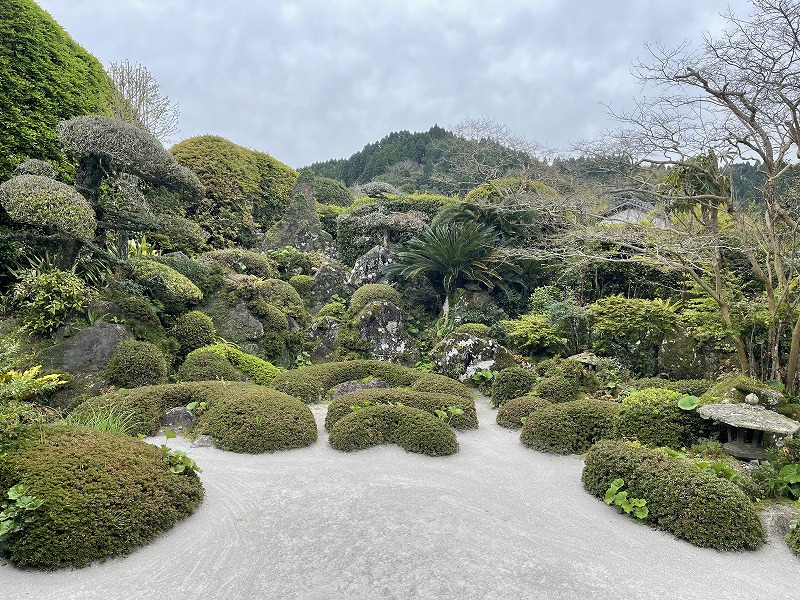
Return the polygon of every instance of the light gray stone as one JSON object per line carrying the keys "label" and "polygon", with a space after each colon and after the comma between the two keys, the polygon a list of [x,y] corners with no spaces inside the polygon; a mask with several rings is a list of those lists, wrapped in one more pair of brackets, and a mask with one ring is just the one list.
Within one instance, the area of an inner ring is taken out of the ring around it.
{"label": "light gray stone", "polygon": [[712,419],[731,426],[768,432],[783,436],[792,436],[800,430],[800,423],[776,412],[769,410],[762,406],[754,406],[747,404],[720,403],[702,406],[697,409],[698,414],[707,419]]}

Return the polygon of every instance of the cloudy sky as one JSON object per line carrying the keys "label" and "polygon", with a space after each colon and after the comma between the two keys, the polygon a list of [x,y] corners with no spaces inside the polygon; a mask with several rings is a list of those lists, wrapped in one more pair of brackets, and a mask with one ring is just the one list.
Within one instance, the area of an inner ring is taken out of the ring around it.
{"label": "cloudy sky", "polygon": [[467,117],[491,117],[520,136],[557,148],[566,148],[571,141],[594,136],[611,126],[601,103],[627,106],[642,92],[629,73],[631,62],[646,55],[645,42],[661,41],[668,45],[700,40],[702,31],[719,31],[724,21],[719,15],[730,5],[736,13],[747,14],[747,0],[493,0],[37,0],[76,40],[105,64],[126,59],[143,64],[154,74],[164,93],[181,106],[179,139],[207,133],[221,135],[241,145],[269,153],[295,168],[330,158],[344,158],[395,130],[425,131],[436,123],[447,128]]}

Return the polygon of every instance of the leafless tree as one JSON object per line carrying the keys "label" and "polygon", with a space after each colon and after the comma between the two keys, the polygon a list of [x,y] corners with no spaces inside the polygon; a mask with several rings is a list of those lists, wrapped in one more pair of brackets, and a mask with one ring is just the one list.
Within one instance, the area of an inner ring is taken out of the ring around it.
{"label": "leafless tree", "polygon": [[180,113],[178,104],[171,101],[168,97],[161,94],[160,87],[151,72],[139,63],[130,63],[127,59],[122,62],[111,62],[108,72],[115,86],[112,105],[112,116],[124,121],[130,122],[145,129],[166,145],[177,131]]}

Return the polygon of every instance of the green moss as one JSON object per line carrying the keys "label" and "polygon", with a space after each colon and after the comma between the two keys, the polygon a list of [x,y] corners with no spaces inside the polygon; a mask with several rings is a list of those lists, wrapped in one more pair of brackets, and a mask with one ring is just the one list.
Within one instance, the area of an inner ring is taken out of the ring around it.
{"label": "green moss", "polygon": [[22,532],[12,535],[7,548],[11,561],[18,566],[51,569],[86,565],[94,561],[127,554],[192,513],[203,500],[203,487],[193,472],[171,473],[160,449],[126,436],[107,434],[81,427],[45,426],[36,430],[23,448],[6,456],[0,464],[0,489],[5,490],[18,483],[27,484],[31,494],[44,501]]}
{"label": "green moss", "polygon": [[536,384],[533,389],[533,393],[539,397],[555,403],[576,400],[580,395],[580,388],[576,382],[561,375],[554,375],[543,379]]}
{"label": "green moss", "polygon": [[509,399],[522,396],[531,391],[536,383],[537,376],[534,371],[520,367],[510,367],[499,372],[493,379],[492,398],[492,403],[496,406],[501,406]]}
{"label": "green moss", "polygon": [[630,497],[646,499],[649,512],[648,522],[700,547],[710,547],[719,550],[754,550],[763,545],[766,536],[761,522],[751,502],[735,484],[700,469],[690,461],[671,457],[660,451],[630,445],[620,441],[604,441],[595,445],[586,456],[582,480],[588,492],[602,499],[614,478],[622,478]]}
{"label": "green moss", "polygon": [[771,409],[775,410],[786,403],[784,395],[766,384],[742,375],[734,375],[720,380],[701,396],[701,403],[705,404],[725,402],[742,403],[747,394],[754,393],[759,397],[759,403]]}
{"label": "green moss", "polygon": [[155,328],[160,328],[161,324],[160,320],[155,310],[150,302],[145,298],[138,296],[127,296],[115,301],[126,320],[126,322],[130,320]]}
{"label": "green moss", "polygon": [[132,276],[137,282],[146,287],[147,291],[157,300],[161,302],[168,312],[177,313],[185,311],[186,307],[200,302],[203,297],[201,290],[187,278],[171,267],[151,260],[140,258],[134,258],[129,260]]}
{"label": "green moss", "polygon": [[516,398],[510,399],[502,405],[498,411],[496,418],[496,423],[501,426],[511,429],[518,429],[522,428],[524,419],[534,412],[544,407],[551,405],[551,402],[535,396],[524,396]]}
{"label": "green moss", "polygon": [[458,451],[458,443],[454,432],[447,424],[425,411],[407,406],[379,404],[360,409],[338,420],[330,432],[329,441],[335,449],[343,451],[358,450],[381,444],[396,444],[407,451],[434,456],[440,456],[452,454]]}
{"label": "green moss", "polygon": [[280,373],[280,369],[271,363],[256,356],[242,351],[232,346],[224,344],[216,344],[202,347],[190,354],[187,358],[196,352],[214,352],[223,357],[227,360],[255,384],[264,385],[270,385],[276,376]]}
{"label": "green moss", "polygon": [[365,406],[377,404],[400,404],[420,409],[435,415],[436,410],[448,412],[449,407],[454,406],[463,410],[463,415],[451,415],[445,421],[452,427],[459,430],[477,428],[478,424],[474,400],[442,393],[420,392],[408,389],[392,389],[382,388],[360,390],[344,394],[336,398],[329,403],[325,421],[325,429],[330,430],[338,420],[353,412],[351,406]]}
{"label": "green moss", "polygon": [[257,252],[236,248],[234,249],[222,249],[205,253],[200,259],[201,264],[218,266],[226,274],[245,274],[264,279],[274,278],[278,276],[278,272],[275,262],[263,254]]}
{"label": "green moss", "polygon": [[700,397],[714,386],[714,382],[702,379],[670,380],[656,377],[633,380],[630,385],[639,390],[647,388],[658,388],[671,390],[684,394],[692,395]]}
{"label": "green moss", "polygon": [[366,284],[357,289],[353,294],[350,300],[350,311],[351,315],[356,315],[369,304],[376,300],[387,300],[400,307],[401,299],[399,292],[390,286],[383,284]]}
{"label": "green moss", "polygon": [[307,406],[295,398],[277,391],[258,386],[239,387],[234,395],[226,395],[212,399],[198,419],[195,429],[197,433],[212,435],[216,447],[234,452],[253,453],[271,452],[310,445],[317,440],[317,429],[313,414]]}
{"label": "green moss", "polygon": [[490,327],[484,324],[476,323],[465,323],[455,328],[452,333],[463,334],[481,338],[493,338]]}
{"label": "green moss", "polygon": [[166,380],[167,372],[167,363],[165,357],[159,349],[149,342],[130,340],[123,340],[118,346],[107,367],[107,373],[111,383],[120,387],[131,388],[161,383]]}
{"label": "green moss", "polygon": [[[172,268],[187,278],[200,289],[204,297],[218,288],[221,282],[221,269],[219,265],[215,263],[204,264],[198,261],[186,257],[179,254],[168,254],[168,255],[148,257],[149,259],[166,265]],[[152,241],[156,242],[155,237]]]}
{"label": "green moss", "polygon": [[474,394],[470,388],[458,381],[450,378],[443,375],[426,373],[422,373],[418,378],[409,385],[411,389],[417,391],[442,393],[462,397],[468,399],[472,399]]}
{"label": "green moss", "polygon": [[711,422],[703,419],[694,411],[686,411],[678,408],[678,401],[683,394],[665,389],[647,388],[636,392],[623,399],[619,424],[619,436],[629,439],[636,439],[644,444],[654,446],[666,446],[674,448],[688,447],[695,443],[699,437],[707,437],[710,433]]}
{"label": "green moss", "polygon": [[213,344],[216,340],[216,332],[213,321],[210,317],[199,311],[190,311],[179,316],[176,321],[172,331],[174,336],[180,345],[180,350],[182,354],[186,354],[200,347]]}
{"label": "green moss", "polygon": [[339,320],[346,318],[347,309],[344,303],[334,301],[324,305],[317,314],[317,317],[321,317],[330,316]]}
{"label": "green moss", "polygon": [[308,297],[313,286],[314,279],[309,275],[293,275],[288,281],[290,285],[292,285],[301,297]]}
{"label": "green moss", "polygon": [[617,403],[591,399],[584,399],[554,404],[543,407],[530,414],[522,428],[521,441],[525,445],[536,450],[561,454],[579,454],[585,452],[598,440],[615,438],[619,407]]}
{"label": "green moss", "polygon": [[229,360],[222,354],[214,351],[198,349],[189,354],[178,370],[175,378],[179,381],[199,381],[214,380],[237,381],[243,379],[243,374],[231,364]]}

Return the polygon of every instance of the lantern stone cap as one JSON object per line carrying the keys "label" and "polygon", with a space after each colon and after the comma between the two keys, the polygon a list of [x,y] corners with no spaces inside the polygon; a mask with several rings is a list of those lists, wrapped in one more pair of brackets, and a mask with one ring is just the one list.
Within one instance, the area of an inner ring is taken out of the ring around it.
{"label": "lantern stone cap", "polygon": [[735,427],[763,431],[778,434],[784,436],[791,436],[800,431],[800,423],[792,419],[761,406],[755,406],[747,404],[718,403],[698,407],[697,411],[703,418],[715,420]]}

